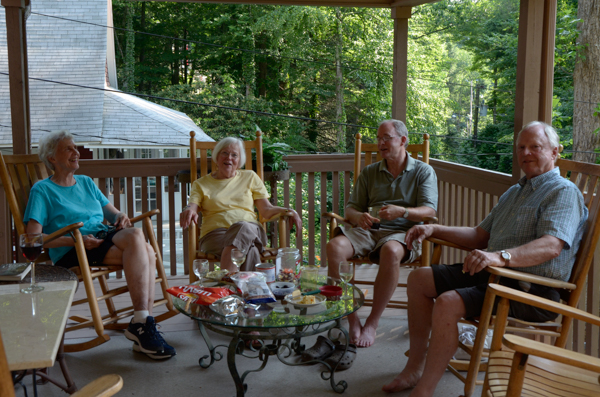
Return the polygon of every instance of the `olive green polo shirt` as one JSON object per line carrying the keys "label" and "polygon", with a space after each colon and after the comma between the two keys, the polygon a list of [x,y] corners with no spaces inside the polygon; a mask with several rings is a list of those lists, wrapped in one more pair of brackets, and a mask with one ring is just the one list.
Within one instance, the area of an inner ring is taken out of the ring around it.
{"label": "olive green polo shirt", "polygon": [[[437,182],[437,176],[431,166],[409,156],[404,171],[396,178],[388,171],[385,159],[364,168],[360,174],[355,184],[347,206],[361,212],[365,212],[371,207],[390,205],[396,205],[408,208],[427,206],[437,210],[438,197]],[[417,223],[401,217],[394,220],[381,220],[381,228],[386,229],[406,231]]]}

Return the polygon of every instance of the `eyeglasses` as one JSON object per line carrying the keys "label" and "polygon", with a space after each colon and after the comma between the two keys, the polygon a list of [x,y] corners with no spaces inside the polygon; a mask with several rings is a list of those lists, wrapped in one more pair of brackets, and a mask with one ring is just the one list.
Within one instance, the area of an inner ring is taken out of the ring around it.
{"label": "eyeglasses", "polygon": [[236,159],[240,156],[237,153],[233,152],[221,151],[220,153],[219,151],[219,156],[230,157],[234,159]]}
{"label": "eyeglasses", "polygon": [[382,137],[377,137],[377,141],[378,143],[382,142],[382,141],[387,143],[388,142],[396,138],[396,136],[385,135]]}

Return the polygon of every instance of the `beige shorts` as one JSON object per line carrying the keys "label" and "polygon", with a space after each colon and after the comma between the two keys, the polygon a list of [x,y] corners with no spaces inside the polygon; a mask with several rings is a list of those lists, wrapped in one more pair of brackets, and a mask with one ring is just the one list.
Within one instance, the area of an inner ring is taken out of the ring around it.
{"label": "beige shorts", "polygon": [[[401,243],[406,249],[405,237],[406,233],[394,230],[366,230],[358,227],[347,229],[341,227],[337,227],[334,233],[336,237],[342,233],[350,242],[353,246],[355,257],[368,257],[373,263],[379,263],[379,255],[381,247],[388,241],[396,241]],[[421,249],[417,250],[410,250],[408,258],[401,263],[410,263],[416,260],[421,254]]]}
{"label": "beige shorts", "polygon": [[254,270],[255,265],[261,262],[260,255],[264,250],[267,240],[266,234],[262,226],[256,223],[240,221],[227,228],[218,228],[208,233],[199,240],[200,248],[203,252],[220,256],[225,246],[234,246],[239,249],[247,252],[246,261],[240,270]]}

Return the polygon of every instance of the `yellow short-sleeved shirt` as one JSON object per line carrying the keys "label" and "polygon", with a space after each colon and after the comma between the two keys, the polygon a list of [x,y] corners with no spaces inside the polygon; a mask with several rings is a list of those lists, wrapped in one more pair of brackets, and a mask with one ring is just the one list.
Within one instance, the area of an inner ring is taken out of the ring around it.
{"label": "yellow short-sleeved shirt", "polygon": [[215,179],[210,174],[198,179],[193,183],[189,201],[198,205],[202,214],[201,237],[218,228],[228,228],[233,224],[241,221],[258,222],[254,207],[254,200],[270,197],[261,178],[252,170],[238,170],[235,177],[228,179]]}

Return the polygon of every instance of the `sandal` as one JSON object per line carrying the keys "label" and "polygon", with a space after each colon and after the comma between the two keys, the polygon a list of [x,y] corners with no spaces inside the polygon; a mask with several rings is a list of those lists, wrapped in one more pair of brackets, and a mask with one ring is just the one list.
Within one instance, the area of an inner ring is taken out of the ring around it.
{"label": "sandal", "polygon": [[355,344],[350,343],[346,351],[346,346],[342,344],[336,344],[334,352],[324,361],[336,370],[345,370],[349,369],[352,365],[356,357],[357,353],[357,348]]}
{"label": "sandal", "polygon": [[314,346],[302,352],[302,362],[305,362],[315,360],[322,360],[330,356],[334,351],[335,347],[334,343],[330,340],[322,336],[318,336],[317,341]]}

